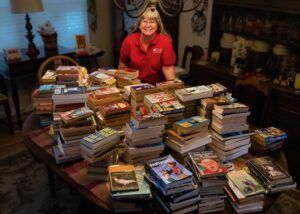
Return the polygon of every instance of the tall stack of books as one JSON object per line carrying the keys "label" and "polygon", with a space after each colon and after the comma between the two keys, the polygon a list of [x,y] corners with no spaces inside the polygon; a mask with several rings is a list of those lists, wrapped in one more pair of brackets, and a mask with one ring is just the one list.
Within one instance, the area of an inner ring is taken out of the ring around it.
{"label": "tall stack of books", "polygon": [[92,84],[95,84],[100,85],[106,87],[116,87],[116,79],[113,77],[102,72],[98,70],[96,71],[95,71],[90,74],[89,73],[89,78]]}
{"label": "tall stack of books", "polygon": [[[147,203],[149,198],[151,197],[151,193],[150,188],[148,182],[144,178],[145,173],[145,169],[143,165],[135,165],[134,168],[136,179],[130,179],[127,174],[127,172],[122,171],[124,167],[132,169],[132,165],[127,166],[117,165],[111,165],[110,169],[112,181],[111,179],[112,190],[119,189],[116,191],[111,191],[111,196],[113,200],[112,202],[113,208],[115,212],[127,212],[142,211],[144,207],[145,203]],[[130,181],[134,184],[136,184],[135,181],[136,181],[138,185],[138,189],[133,190],[127,189],[127,185]],[[119,170],[116,173],[116,167]],[[117,187],[120,185],[121,189]],[[123,187],[121,186],[123,183]]]}
{"label": "tall stack of books", "polygon": [[122,101],[122,97],[120,92],[118,88],[114,87],[103,87],[105,88],[100,88],[93,91],[88,95],[88,104],[93,110],[97,110],[99,109],[101,105],[107,104],[115,102],[120,102]]}
{"label": "tall stack of books", "polygon": [[220,211],[224,210],[224,198],[226,198],[223,189],[227,182],[226,175],[229,170],[228,165],[224,163],[211,151],[204,151],[200,152],[191,152],[185,161],[189,167],[193,172],[199,184],[199,192],[200,198],[199,209],[199,213],[206,213]]}
{"label": "tall stack of books", "polygon": [[131,114],[131,107],[129,103],[124,101],[120,102],[118,102],[107,104],[101,105],[99,111],[97,114],[97,119],[99,120],[102,127],[106,127],[107,126],[115,128],[119,130],[121,126],[121,130],[124,124],[130,120]]}
{"label": "tall stack of books", "polygon": [[209,120],[199,116],[196,116],[178,121],[173,124],[173,130],[168,130],[168,138],[166,142],[167,145],[178,153],[183,157],[189,154],[187,153],[194,150],[204,150],[205,146],[211,142],[211,136],[208,130]]}
{"label": "tall stack of books", "polygon": [[[234,103],[227,105],[214,105],[214,109],[212,112],[212,120],[211,127],[213,130],[213,142],[209,145],[215,152],[221,160],[226,161],[234,159],[244,154],[248,153],[249,148],[251,145],[250,141],[250,137],[243,135],[249,130],[249,126],[246,122],[247,120],[247,116],[250,115],[249,107],[243,104],[239,103]],[[235,136],[229,140],[228,136],[233,135]],[[220,140],[225,138],[224,137],[228,139],[225,141]],[[241,135],[235,134],[241,132]]]}
{"label": "tall stack of books", "polygon": [[56,83],[59,84],[70,86],[78,86],[82,80],[80,77],[79,73],[81,68],[80,66],[59,66],[56,70],[57,79]]}
{"label": "tall stack of books", "polygon": [[278,128],[274,127],[266,127],[268,128],[263,128],[255,130],[254,134],[251,138],[252,143],[251,146],[252,149],[262,154],[281,148],[285,139],[287,138],[287,134],[282,130]]}
{"label": "tall stack of books", "polygon": [[200,100],[201,107],[198,107],[197,110],[199,115],[205,118],[210,119],[212,118],[212,111],[214,108],[214,104],[219,105],[225,105],[230,104],[230,101],[224,97],[213,97],[209,98],[205,98]]}
{"label": "tall stack of books", "polygon": [[60,124],[61,119],[59,115],[59,112],[63,112],[72,110],[78,108],[84,107],[87,101],[86,88],[81,86],[71,87],[60,86],[56,85],[54,92],[52,96],[53,106],[53,127],[55,131],[58,131],[59,127],[59,122]]}
{"label": "tall stack of books", "polygon": [[203,86],[198,86],[186,88],[175,90],[175,93],[182,103],[186,108],[185,112],[184,113],[184,117],[190,117],[197,114],[197,108],[199,105],[199,100],[205,98],[209,97],[213,97],[213,92],[212,88],[202,85]]}
{"label": "tall stack of books", "polygon": [[197,186],[194,184],[192,173],[182,165],[178,162],[170,155],[153,160],[147,161],[145,165],[146,171],[145,179],[149,182],[152,188],[152,192],[153,196],[160,206],[163,211],[169,213],[186,213],[191,212],[197,210],[198,206],[199,199]]}
{"label": "tall stack of books", "polygon": [[173,92],[174,94],[175,90],[179,89],[184,88],[184,83],[183,81],[179,79],[174,79],[176,80],[163,82],[157,83],[156,82],[156,86],[160,91],[167,92],[165,91]]}
{"label": "tall stack of books", "polygon": [[84,108],[80,108],[73,110],[59,113],[59,115],[62,120],[60,126],[60,130],[57,136],[58,138],[58,146],[54,150],[54,154],[56,159],[58,163],[64,162],[75,159],[81,157],[80,152],[80,142],[83,137],[93,132],[98,128],[94,119],[92,110],[91,110],[86,107],[82,107]]}
{"label": "tall stack of books", "polygon": [[228,185],[223,188],[227,196],[229,202],[234,209],[238,213],[243,213],[258,212],[263,210],[263,206],[264,190],[262,186],[251,176],[244,170],[240,170],[227,173]]}
{"label": "tall stack of books", "polygon": [[132,85],[124,86],[123,93],[124,91],[123,95],[123,99],[126,101],[130,102],[131,98],[131,87],[134,86],[140,86],[147,85],[146,83],[142,83],[140,84]]}
{"label": "tall stack of books", "polygon": [[91,134],[81,139],[81,154],[84,159],[91,163],[95,162],[98,160],[102,160],[109,157],[111,155],[115,152],[116,152],[116,145],[120,140],[120,135],[118,131],[112,128],[108,127],[104,128]]}
{"label": "tall stack of books", "polygon": [[40,115],[40,124],[43,126],[47,126],[51,124],[53,116],[52,115],[52,94],[54,90],[55,86],[56,85],[49,84],[47,85],[41,85],[38,89],[34,90],[33,94],[32,95],[33,103],[35,107],[36,112],[35,113]]}
{"label": "tall stack of books", "polygon": [[138,108],[143,106],[144,104],[144,96],[150,94],[158,92],[158,89],[154,86],[150,84],[146,83],[148,84],[144,84],[132,85],[134,86],[130,87],[131,95],[131,105],[133,110],[137,109]]}
{"label": "tall stack of books", "polygon": [[252,176],[265,188],[267,193],[274,193],[284,191],[290,189],[296,188],[296,182],[294,182],[291,176],[271,158],[267,156],[263,157],[262,157],[249,160],[246,164],[248,167]]}
{"label": "tall stack of books", "polygon": [[[125,140],[125,149],[124,158],[127,163],[143,163],[148,160],[156,158],[162,153],[164,149],[164,145],[162,141],[162,132],[164,129],[165,122],[167,121],[162,118],[161,120],[156,120],[156,123],[153,125],[149,125],[141,120],[137,119],[133,122],[131,121],[127,122],[124,128]],[[149,116],[154,118],[157,116]]]}
{"label": "tall stack of books", "polygon": [[138,80],[139,75],[139,71],[134,69],[126,68],[128,69],[118,69],[115,74],[115,78],[117,79],[117,84],[118,88],[124,88],[124,86],[140,84],[141,82],[139,78]]}

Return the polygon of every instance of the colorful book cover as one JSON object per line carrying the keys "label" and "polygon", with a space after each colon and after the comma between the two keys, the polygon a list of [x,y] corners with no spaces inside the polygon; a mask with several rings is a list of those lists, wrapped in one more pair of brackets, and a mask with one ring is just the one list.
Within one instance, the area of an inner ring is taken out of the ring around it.
{"label": "colorful book cover", "polygon": [[127,110],[131,110],[131,105],[129,103],[124,101],[125,102],[110,103],[102,106],[103,110],[106,112],[120,111],[123,110],[121,111]]}
{"label": "colorful book cover", "polygon": [[91,116],[93,113],[94,112],[90,109],[86,107],[82,107],[84,108],[80,108],[65,112],[59,114],[60,117],[65,121],[67,121],[73,119]]}
{"label": "colorful book cover", "polygon": [[147,162],[148,167],[150,168],[153,173],[153,175],[157,178],[162,181],[162,186],[167,186],[172,183],[178,181],[191,177],[192,173],[188,170],[182,165],[178,162],[170,155],[164,157],[152,160]]}
{"label": "colorful book cover", "polygon": [[234,184],[245,197],[255,195],[262,193],[264,193],[264,190],[262,186],[251,176],[244,170],[240,170],[236,171],[228,172],[227,175],[228,179]]}
{"label": "colorful book cover", "polygon": [[157,103],[156,102],[153,106],[154,110],[158,112],[163,114],[179,112],[183,112],[185,108],[178,100],[174,100],[170,101],[165,101]]}
{"label": "colorful book cover", "polygon": [[113,135],[118,134],[118,131],[112,128],[108,127],[105,128],[100,130],[83,138],[83,140],[88,142],[94,144]]}
{"label": "colorful book cover", "polygon": [[108,169],[109,173],[110,181],[111,192],[131,191],[135,190],[139,190],[139,187],[138,182],[136,177],[134,165],[110,165]]}
{"label": "colorful book cover", "polygon": [[266,127],[268,128],[263,128],[256,130],[254,136],[266,142],[277,140],[282,140],[286,138],[287,138],[287,134],[282,130],[278,128],[274,127]]}
{"label": "colorful book cover", "polygon": [[150,193],[150,188],[148,183],[144,178],[145,173],[145,169],[143,165],[139,165],[135,166],[135,171],[136,177],[138,182],[139,190],[135,190],[126,192],[120,192],[112,193],[112,197],[115,198],[136,198],[134,197],[141,198],[139,197],[145,198],[150,197],[151,191]]}
{"label": "colorful book cover", "polygon": [[41,85],[38,90],[39,90],[40,93],[51,91],[53,91],[55,87],[53,84],[47,84],[45,85]]}
{"label": "colorful book cover", "polygon": [[106,88],[101,88],[94,91],[93,92],[94,97],[99,98],[107,96],[113,94],[120,93],[119,89],[115,87],[104,87]]}
{"label": "colorful book cover", "polygon": [[264,177],[268,179],[268,181],[272,182],[274,181],[286,179],[290,178],[290,176],[279,166],[269,157],[263,157],[259,158],[256,158],[248,161],[252,164],[257,168],[259,172],[263,174]]}
{"label": "colorful book cover", "polygon": [[177,127],[178,126],[179,126],[183,128],[191,128],[191,127],[208,125],[209,124],[209,120],[203,117],[197,116],[193,116],[195,117],[192,117],[178,121],[175,123]]}
{"label": "colorful book cover", "polygon": [[220,160],[214,152],[210,151],[205,151],[201,152],[193,152],[189,153],[189,155],[194,165],[196,166],[199,173],[201,177],[210,176],[214,176],[227,173],[228,171],[228,165],[227,165],[221,161]]}
{"label": "colorful book cover", "polygon": [[131,90],[140,91],[144,90],[153,89],[156,87],[150,84],[141,84],[139,85],[133,85],[131,88]]}
{"label": "colorful book cover", "polygon": [[136,120],[140,122],[144,121],[143,122],[149,121],[160,118],[165,118],[167,117],[162,114],[158,113],[150,113],[148,114],[139,114],[135,115]]}
{"label": "colorful book cover", "polygon": [[75,87],[71,87],[59,88],[55,88],[54,93],[55,94],[59,95],[72,94],[82,94],[86,92],[86,91],[85,87],[77,86]]}
{"label": "colorful book cover", "polygon": [[165,101],[174,100],[177,98],[174,95],[169,92],[157,92],[159,93],[155,93],[147,95],[146,95],[144,99],[149,101],[152,104],[161,102]]}

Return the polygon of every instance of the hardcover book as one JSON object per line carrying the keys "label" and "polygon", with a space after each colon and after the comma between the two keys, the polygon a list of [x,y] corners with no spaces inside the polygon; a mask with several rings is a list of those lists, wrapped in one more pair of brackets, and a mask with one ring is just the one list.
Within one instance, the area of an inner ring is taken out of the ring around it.
{"label": "hardcover book", "polygon": [[112,165],[108,167],[110,182],[111,192],[117,192],[128,191],[139,190],[138,182],[136,176],[135,172],[134,165]]}
{"label": "hardcover book", "polygon": [[220,160],[214,152],[210,151],[205,151],[201,152],[193,152],[189,153],[190,158],[199,173],[201,177],[207,177],[218,176],[226,174],[228,171],[227,165],[226,165],[221,161]]}
{"label": "hardcover book", "polygon": [[228,172],[227,175],[228,179],[232,182],[245,197],[259,194],[264,193],[264,190],[262,186],[251,176],[244,170],[240,170],[236,171]]}
{"label": "hardcover book", "polygon": [[178,162],[170,155],[163,157],[149,161],[146,162],[147,166],[150,170],[153,175],[159,180],[161,185],[164,187],[170,186],[172,183],[176,183],[177,181],[186,180],[192,180],[192,173],[188,170],[182,165]]}

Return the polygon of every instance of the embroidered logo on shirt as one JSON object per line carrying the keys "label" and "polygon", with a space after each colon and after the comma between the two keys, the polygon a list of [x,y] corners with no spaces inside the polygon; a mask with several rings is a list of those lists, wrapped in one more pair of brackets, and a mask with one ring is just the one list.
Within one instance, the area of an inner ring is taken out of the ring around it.
{"label": "embroidered logo on shirt", "polygon": [[162,52],[162,48],[153,48],[153,53],[161,54]]}

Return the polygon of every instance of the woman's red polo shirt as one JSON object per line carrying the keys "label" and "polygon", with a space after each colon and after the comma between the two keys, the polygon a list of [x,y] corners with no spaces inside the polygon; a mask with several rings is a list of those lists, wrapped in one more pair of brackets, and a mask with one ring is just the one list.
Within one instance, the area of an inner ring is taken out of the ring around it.
{"label": "woman's red polo shirt", "polygon": [[144,49],[141,43],[140,39],[141,33],[132,33],[131,35],[127,36],[122,45],[120,51],[120,60],[129,67],[139,70],[139,78],[144,82],[150,83],[155,85],[155,83],[165,81],[165,77],[162,71],[162,67],[164,66],[168,67],[174,65],[176,57],[170,38],[166,35],[160,34],[156,34],[147,50]]}

